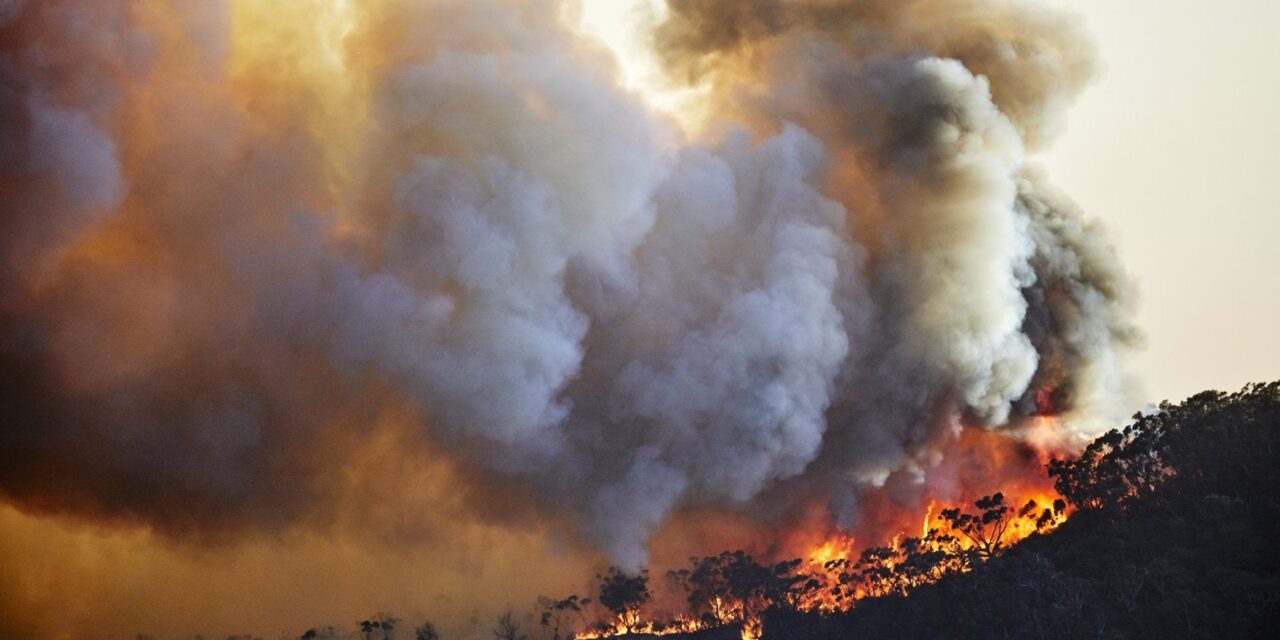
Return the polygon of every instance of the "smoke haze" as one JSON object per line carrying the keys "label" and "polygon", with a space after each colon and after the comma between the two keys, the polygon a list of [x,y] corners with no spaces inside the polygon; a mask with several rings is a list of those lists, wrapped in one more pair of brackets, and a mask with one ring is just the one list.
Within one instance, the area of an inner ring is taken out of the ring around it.
{"label": "smoke haze", "polygon": [[[655,534],[682,536],[681,514],[712,512],[767,533],[818,510],[854,527],[866,492],[906,485],[935,488],[957,479],[946,457],[963,425],[1019,436],[1035,415],[1053,415],[1064,440],[1088,433],[1127,405],[1123,354],[1136,343],[1130,282],[1102,234],[1026,158],[1049,143],[1095,66],[1078,22],[1039,5],[997,0],[672,2],[651,40],[673,83],[705,87],[710,122],[687,132],[619,86],[611,54],[573,29],[573,7],[550,0],[123,2],[0,2],[0,190],[3,194],[0,332],[2,553],[17,557],[101,531],[103,560],[72,555],[59,561],[67,574],[146,583],[148,575],[109,576],[135,555],[161,565],[147,591],[202,576],[201,563],[236,551],[243,564],[280,562],[311,585],[294,596],[318,615],[361,587],[339,583],[336,556],[408,598],[455,592],[440,609],[478,610],[495,588],[521,601],[587,577],[601,561],[639,567]],[[17,564],[2,581],[0,629],[83,635],[101,609],[48,622],[48,600],[105,598],[102,585],[49,583],[47,601],[20,587],[38,568]],[[173,604],[168,621],[141,613],[111,631],[193,632],[216,617],[188,616]],[[411,587],[410,567],[430,572],[430,586]],[[252,582],[273,593],[291,585],[265,576]],[[520,576],[492,568],[524,557]],[[236,582],[238,573],[214,571],[212,581]]]}

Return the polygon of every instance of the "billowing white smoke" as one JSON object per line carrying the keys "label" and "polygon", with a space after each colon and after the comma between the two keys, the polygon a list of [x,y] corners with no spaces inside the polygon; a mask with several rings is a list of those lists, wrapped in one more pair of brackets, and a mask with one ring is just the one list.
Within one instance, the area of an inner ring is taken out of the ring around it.
{"label": "billowing white smoke", "polygon": [[[908,18],[946,3],[676,3],[659,39],[674,69],[695,68],[719,85],[729,123],[715,138],[686,141],[615,84],[605,61],[561,23],[556,2],[373,2],[355,17],[367,64],[344,67],[364,91],[330,122],[358,122],[340,132],[309,124],[323,99],[290,85],[255,86],[228,62],[232,30],[215,2],[197,12],[137,10],[117,2],[0,3],[3,31],[4,278],[0,282],[6,424],[0,433],[0,491],[21,505],[146,520],[175,534],[225,526],[287,526],[324,503],[334,484],[325,470],[342,456],[325,443],[364,428],[342,419],[378,390],[390,388],[420,409],[423,429],[457,456],[536,489],[546,509],[573,515],[589,538],[627,566],[643,562],[645,540],[676,508],[697,505],[747,506],[770,492],[821,491],[842,511],[861,486],[918,460],[947,416],[994,428],[1041,409],[1031,401],[1041,387],[1055,390],[1055,412],[1091,412],[1113,395],[1121,351],[1135,338],[1127,320],[1128,283],[1101,236],[1024,168],[1025,144],[1039,145],[1088,65],[1059,59],[1072,32],[1053,19],[997,1],[998,28],[962,20],[942,34]],[[702,43],[688,25],[731,18],[751,28]],[[191,60],[216,60],[177,78],[167,73]],[[860,176],[859,198],[847,198],[851,175]],[[741,47],[760,69],[743,72]],[[233,96],[272,95],[265,106]],[[1046,86],[1046,69],[1068,69]]]}
{"label": "billowing white smoke", "polygon": [[[588,343],[590,380],[570,386],[569,398],[584,397],[582,412],[569,422],[578,458],[594,467],[593,476],[608,479],[604,491],[592,500],[592,531],[626,560],[638,562],[642,535],[684,500],[735,504],[747,501],[772,482],[802,473],[821,447],[836,376],[860,327],[844,318],[841,305],[854,309],[866,297],[860,274],[863,254],[848,238],[842,206],[822,196],[812,185],[824,167],[821,145],[798,127],[787,126],[780,134],[755,146],[744,133],[732,137],[716,152],[693,148],[683,153],[669,181],[657,192],[657,223],[637,253],[629,285],[595,304],[602,319]],[[617,478],[612,468],[621,462],[626,474]],[[602,398],[599,409],[587,403]]]}

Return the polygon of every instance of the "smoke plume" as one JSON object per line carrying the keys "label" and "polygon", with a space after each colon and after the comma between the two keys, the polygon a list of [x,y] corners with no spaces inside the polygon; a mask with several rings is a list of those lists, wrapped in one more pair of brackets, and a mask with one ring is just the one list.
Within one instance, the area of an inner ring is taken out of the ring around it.
{"label": "smoke plume", "polygon": [[1103,235],[1027,159],[1060,132],[1063,113],[1096,66],[1079,23],[1041,5],[999,0],[673,0],[651,40],[673,83],[703,86],[713,122],[702,131],[682,131],[621,86],[610,54],[572,29],[570,8],[552,0],[122,2],[113,0],[0,1],[0,256],[1,496],[24,511],[145,525],[179,540],[218,541],[341,520],[365,485],[351,470],[362,445],[385,436],[387,406],[411,460],[442,466],[433,500],[457,500],[472,517],[520,526],[553,520],[627,567],[645,562],[647,539],[681,509],[728,509],[768,522],[796,516],[789,506],[820,504],[846,526],[858,521],[859,495],[903,475],[946,475],[941,457],[960,426],[1018,433],[1034,415],[1062,416],[1058,429],[1080,430],[1125,408],[1123,354],[1136,343],[1130,283]]}

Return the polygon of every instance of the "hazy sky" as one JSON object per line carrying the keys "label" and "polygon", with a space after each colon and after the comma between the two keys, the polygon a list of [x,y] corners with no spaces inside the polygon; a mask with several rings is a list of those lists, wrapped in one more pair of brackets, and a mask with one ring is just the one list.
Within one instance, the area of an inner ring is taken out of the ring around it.
{"label": "hazy sky", "polygon": [[1273,0],[1227,0],[1213,4],[1195,0],[1078,0],[1064,3],[1083,12],[1098,44],[1104,73],[1070,113],[1068,127],[1046,158],[1052,177],[1088,211],[1111,227],[1123,259],[1137,279],[1143,296],[1139,319],[1149,342],[1134,364],[1151,398],[1179,398],[1207,387],[1234,389],[1246,382],[1280,377],[1280,341],[1275,328],[1280,305],[1280,279],[1275,262],[1280,194],[1280,2]]}
{"label": "hazy sky", "polygon": [[[1091,215],[1105,223],[1141,289],[1140,325],[1147,334],[1147,346],[1131,363],[1150,400],[1177,399],[1206,388],[1235,389],[1244,383],[1280,377],[1280,341],[1274,328],[1280,305],[1280,276],[1276,271],[1273,246],[1280,228],[1274,205],[1280,197],[1280,2],[1269,0],[1056,0],[1052,3],[1082,13],[1097,43],[1102,72],[1069,114],[1067,127],[1042,160],[1053,179]],[[636,7],[660,5],[656,0],[584,0],[584,21],[617,49],[631,49],[629,66],[643,71],[627,32],[637,21]]]}

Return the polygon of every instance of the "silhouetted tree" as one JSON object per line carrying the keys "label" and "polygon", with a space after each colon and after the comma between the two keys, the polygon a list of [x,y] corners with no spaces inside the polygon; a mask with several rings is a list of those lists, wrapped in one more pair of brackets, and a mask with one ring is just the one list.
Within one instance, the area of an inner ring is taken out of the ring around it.
{"label": "silhouetted tree", "polygon": [[1002,548],[1002,540],[1012,518],[1011,509],[1004,501],[1004,495],[998,492],[992,495],[983,497],[973,504],[981,511],[977,514],[962,513],[958,508],[946,509],[941,512],[941,517],[949,523],[954,530],[959,532],[971,541],[979,557],[987,559],[999,553]]}
{"label": "silhouetted tree", "polygon": [[585,599],[575,595],[571,595],[563,599],[558,600],[544,597],[539,597],[539,604],[542,610],[540,623],[552,633],[554,640],[559,640],[563,630],[567,639],[573,637],[574,618],[585,625],[584,608],[592,602],[589,598]]}
{"label": "silhouetted tree", "polygon": [[735,605],[732,601],[724,569],[730,557],[728,551],[716,556],[710,556],[702,558],[690,557],[691,568],[669,571],[668,576],[678,587],[685,591],[690,615],[706,624],[713,626],[724,624],[735,618]]}
{"label": "silhouetted tree", "polygon": [[528,636],[522,633],[519,623],[515,621],[514,616],[512,611],[508,610],[497,619],[495,627],[492,631],[494,636],[495,640],[527,640]]}
{"label": "silhouetted tree", "polygon": [[817,588],[820,584],[810,576],[799,571],[802,561],[797,559],[762,566],[742,550],[701,558],[690,558],[691,568],[668,572],[668,576],[685,591],[690,614],[710,626],[722,625],[731,621],[752,619],[767,608],[775,606],[798,607],[807,592]]}
{"label": "silhouetted tree", "polygon": [[361,637],[365,640],[373,640],[376,636],[382,638],[382,640],[390,640],[395,625],[399,623],[399,619],[384,613],[379,613],[370,619],[362,620],[357,623],[360,629]]}
{"label": "silhouetted tree", "polygon": [[392,632],[396,624],[398,624],[400,619],[382,614],[379,614],[378,626],[382,633],[383,640],[391,640]]}
{"label": "silhouetted tree", "polygon": [[749,555],[741,551],[734,551],[724,567],[725,580],[728,586],[730,595],[737,601],[741,609],[741,619],[745,621],[753,620],[769,607],[794,601],[793,592],[797,587],[807,581],[807,576],[794,574],[800,564],[801,560],[791,560],[768,566],[759,564]]}
{"label": "silhouetted tree", "polygon": [[432,622],[426,621],[415,629],[415,640],[440,640],[440,636]]}
{"label": "silhouetted tree", "polygon": [[628,632],[633,632],[639,621],[639,610],[653,596],[648,588],[649,573],[647,569],[635,575],[627,574],[617,567],[611,567],[605,575],[596,575],[600,582],[598,602],[615,615]]}

